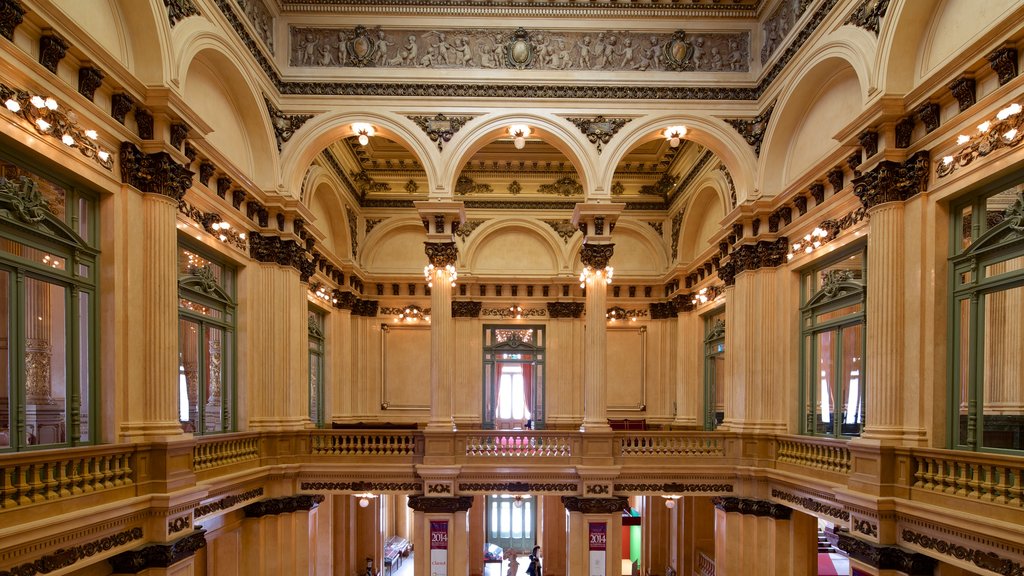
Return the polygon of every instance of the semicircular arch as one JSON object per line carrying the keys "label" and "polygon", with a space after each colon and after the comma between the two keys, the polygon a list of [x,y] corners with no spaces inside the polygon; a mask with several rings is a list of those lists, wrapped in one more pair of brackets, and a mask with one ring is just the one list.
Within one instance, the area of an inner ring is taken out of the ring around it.
{"label": "semicircular arch", "polygon": [[490,219],[476,229],[464,249],[464,255],[461,259],[464,267],[473,274],[531,276],[549,276],[568,271],[566,247],[550,227],[540,221],[527,218],[512,217]]}
{"label": "semicircular arch", "polygon": [[693,262],[709,245],[708,240],[720,231],[720,224],[727,211],[727,184],[715,178],[707,178],[697,185],[698,192],[692,196],[689,202],[689,207],[683,219],[679,241],[678,262],[683,264]]}

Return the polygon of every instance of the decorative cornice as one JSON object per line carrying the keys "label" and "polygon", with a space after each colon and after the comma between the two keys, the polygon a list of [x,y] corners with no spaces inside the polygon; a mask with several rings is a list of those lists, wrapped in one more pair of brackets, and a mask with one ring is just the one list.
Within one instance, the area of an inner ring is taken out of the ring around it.
{"label": "decorative cornice", "polygon": [[102,84],[104,77],[103,71],[98,68],[90,66],[82,66],[78,72],[78,92],[91,101],[94,99],[95,92]]}
{"label": "decorative cornice", "polygon": [[614,135],[627,123],[632,119],[628,118],[606,118],[602,115],[591,118],[581,118],[571,117],[567,119],[577,127],[587,138],[591,143],[596,145],[597,150],[600,155],[603,145],[608,144]]}
{"label": "decorative cornice", "polygon": [[845,531],[835,533],[835,546],[846,553],[852,558],[880,570],[896,570],[905,573],[909,576],[931,576],[934,572],[937,561],[921,554],[909,552],[900,548],[892,546],[880,546],[854,537]]}
{"label": "decorative cornice", "polygon": [[268,97],[264,96],[265,103],[275,135],[278,150],[281,151],[283,144],[287,142],[294,134],[298,130],[309,120],[313,118],[313,114],[285,114],[272,103]]}
{"label": "decorative cornice", "polygon": [[122,181],[143,192],[161,194],[180,202],[192,184],[193,172],[178,163],[166,152],[144,154],[132,143],[126,142],[121,145],[120,165]]}
{"label": "decorative cornice", "polygon": [[448,265],[455,265],[458,257],[458,251],[455,241],[450,242],[424,242],[424,247],[429,263],[438,268],[442,268]]}
{"label": "decorative cornice", "polygon": [[473,119],[473,116],[447,116],[444,114],[439,113],[434,116],[406,116],[419,126],[425,133],[431,141],[436,142],[439,151],[443,150],[443,145],[451,140],[452,137],[469,121]]}
{"label": "decorative cornice", "polygon": [[268,499],[246,505],[244,509],[245,517],[254,518],[291,512],[312,510],[325,500],[325,496],[318,494],[299,494],[299,495]]}
{"label": "decorative cornice", "polygon": [[264,487],[259,487],[242,493],[229,495],[218,500],[210,503],[198,506],[193,510],[193,516],[197,519],[215,512],[229,509],[243,502],[260,497],[264,494]]}
{"label": "decorative cornice", "polygon": [[676,483],[623,483],[615,484],[613,488],[615,492],[623,492],[632,494],[643,493],[677,494],[700,493],[726,493],[733,492],[734,485],[726,483],[698,483],[694,484],[686,483]]}
{"label": "decorative cornice", "polygon": [[44,34],[39,39],[39,61],[47,70],[56,74],[59,63],[65,56],[70,45],[63,39],[53,34]]}
{"label": "decorative cornice", "polygon": [[576,496],[562,496],[561,500],[567,511],[572,512],[578,512],[586,514],[614,514],[619,513],[629,508],[629,503],[627,498],[619,496],[608,498],[584,498]]}
{"label": "decorative cornice", "polygon": [[652,320],[668,319],[677,317],[677,306],[672,302],[653,302],[649,304],[650,315]]}
{"label": "decorative cornice", "polygon": [[473,496],[443,497],[429,497],[422,495],[414,495],[409,497],[408,502],[408,506],[416,511],[430,513],[451,513],[467,511],[471,508],[474,500]]}
{"label": "decorative cornice", "polygon": [[904,201],[927,189],[930,162],[929,151],[919,151],[902,163],[886,160],[881,161],[874,169],[854,179],[854,193],[867,209],[887,202]]}
{"label": "decorative cornice", "polygon": [[772,488],[771,497],[799,506],[807,510],[817,514],[821,514],[844,521],[850,520],[850,515],[848,511],[839,506],[824,503],[809,497],[800,496],[784,491]]}
{"label": "decorative cornice", "polygon": [[300,483],[300,490],[327,491],[340,491],[357,493],[374,492],[402,492],[417,491],[422,488],[422,482],[375,482],[363,481],[341,482],[317,481],[305,481]]}
{"label": "decorative cornice", "polygon": [[737,512],[741,514],[772,518],[778,520],[787,520],[791,517],[792,509],[783,505],[768,501],[733,497],[714,497],[712,500],[716,508],[728,512]]}
{"label": "decorative cornice", "polygon": [[957,560],[969,562],[980,568],[1005,576],[1024,576],[1024,565],[1019,561],[1007,558],[1003,558],[992,552],[981,551],[915,532],[904,528],[901,532],[901,540],[906,543],[949,556]]}
{"label": "decorative cornice", "polygon": [[169,23],[172,28],[180,21],[192,16],[199,16],[200,12],[192,0],[163,0],[165,6],[167,10]]}
{"label": "decorative cornice", "polygon": [[481,316],[482,302],[472,301],[452,301],[451,305],[452,317],[477,318]]}
{"label": "decorative cornice", "polygon": [[580,485],[573,483],[540,483],[511,481],[513,482],[494,482],[484,483],[460,482],[458,486],[459,492],[481,492],[489,494],[500,493],[541,493],[564,492],[578,493]]}
{"label": "decorative cornice", "polygon": [[585,304],[581,302],[548,302],[547,305],[548,316],[553,319],[562,318],[581,318],[585,308]]}
{"label": "decorative cornice", "polygon": [[13,35],[15,30],[22,22],[26,11],[18,0],[0,0],[0,34],[9,40],[13,41]]}
{"label": "decorative cornice", "polygon": [[844,24],[852,24],[872,32],[877,36],[879,32],[879,20],[885,16],[889,4],[889,0],[862,0],[861,4],[854,10]]}
{"label": "decorative cornice", "polygon": [[33,561],[14,566],[7,570],[0,570],[0,576],[19,576],[55,572],[74,565],[79,561],[143,538],[143,529],[139,527],[134,527],[114,534],[108,535],[87,543],[57,550],[50,554],[44,555]]}
{"label": "decorative cornice", "polygon": [[999,85],[1002,86],[1017,76],[1018,72],[1017,61],[1017,52],[1016,48],[1010,47],[1002,47],[990,53],[987,57],[991,67],[996,73],[999,81]]}
{"label": "decorative cornice", "polygon": [[192,556],[199,550],[206,546],[205,530],[201,529],[169,544],[151,544],[143,548],[118,554],[108,559],[116,574],[136,574],[148,569],[159,568],[167,568],[180,561]]}
{"label": "decorative cornice", "polygon": [[775,103],[773,102],[767,109],[757,116],[752,119],[725,118],[724,120],[734,128],[754,150],[755,155],[759,155],[762,141],[767,129],[768,123],[774,109]]}
{"label": "decorative cornice", "polygon": [[581,247],[580,256],[581,263],[593,269],[602,269],[606,267],[614,252],[615,243],[603,243],[599,244],[593,243],[586,243]]}

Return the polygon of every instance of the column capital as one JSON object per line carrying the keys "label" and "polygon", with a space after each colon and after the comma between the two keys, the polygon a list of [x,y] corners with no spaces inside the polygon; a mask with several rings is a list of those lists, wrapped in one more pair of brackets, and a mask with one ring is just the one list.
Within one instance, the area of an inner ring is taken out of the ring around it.
{"label": "column capital", "polygon": [[424,243],[424,247],[429,263],[433,265],[437,268],[443,268],[450,265],[454,266],[457,260],[458,254],[458,250],[455,241],[435,242],[428,241]]}
{"label": "column capital", "polygon": [[614,243],[601,243],[599,244],[587,242],[581,248],[580,257],[581,263],[595,270],[606,268],[614,252]]}
{"label": "column capital", "polygon": [[427,233],[427,243],[447,243],[455,241],[453,237],[460,224],[466,220],[464,204],[458,201],[442,201],[432,200],[413,202],[422,220]]}
{"label": "column capital", "polygon": [[436,513],[451,513],[467,511],[471,508],[474,498],[473,496],[444,497],[429,497],[422,495],[409,496],[408,506],[417,512]]}
{"label": "column capital", "polygon": [[122,182],[134,187],[143,192],[159,194],[180,201],[192,184],[193,172],[186,167],[176,162],[168,152],[158,152],[147,154],[130,142],[126,142],[121,145],[120,160]]}
{"label": "column capital", "polygon": [[921,150],[902,162],[882,160],[871,170],[854,179],[854,193],[861,201],[865,208],[870,209],[883,203],[904,201],[927,189],[930,164],[929,151]]}
{"label": "column capital", "polygon": [[574,496],[562,496],[561,500],[567,511],[572,512],[580,512],[586,514],[609,514],[620,513],[629,507],[628,498],[619,496],[610,498],[586,498]]}
{"label": "column capital", "polygon": [[152,544],[143,548],[118,554],[108,559],[115,574],[136,574],[152,568],[167,568],[183,560],[192,556],[199,550],[206,546],[205,530],[200,529],[195,532],[173,542],[164,544]]}

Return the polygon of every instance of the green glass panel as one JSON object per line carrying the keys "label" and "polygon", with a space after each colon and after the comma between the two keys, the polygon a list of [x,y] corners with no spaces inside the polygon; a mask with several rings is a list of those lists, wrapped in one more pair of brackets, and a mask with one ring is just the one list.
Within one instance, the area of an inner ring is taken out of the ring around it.
{"label": "green glass panel", "polygon": [[67,332],[67,304],[65,288],[36,278],[27,277],[24,282],[25,295],[24,306],[24,374],[21,392],[25,402],[25,429],[23,441],[25,445],[44,445],[65,443],[67,435],[68,367]]}
{"label": "green glass panel", "polygon": [[834,433],[835,400],[834,396],[835,388],[835,360],[837,351],[835,332],[830,331],[817,334],[815,338],[815,348],[816,356],[814,364],[814,377],[816,385],[817,399],[815,427],[815,433],[830,435]]}

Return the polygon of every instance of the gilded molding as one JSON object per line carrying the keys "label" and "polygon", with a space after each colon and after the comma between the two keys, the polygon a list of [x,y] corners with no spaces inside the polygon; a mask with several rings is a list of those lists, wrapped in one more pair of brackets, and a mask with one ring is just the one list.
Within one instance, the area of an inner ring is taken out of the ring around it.
{"label": "gilded molding", "polygon": [[200,529],[195,532],[168,544],[153,543],[143,548],[118,554],[108,559],[115,573],[122,574],[136,574],[153,568],[168,568],[178,562],[194,555],[199,550],[206,546],[205,530]]}
{"label": "gilded molding", "polygon": [[443,151],[443,145],[451,140],[451,139],[466,123],[474,118],[473,116],[447,116],[444,114],[439,113],[434,116],[406,116],[422,129],[431,141],[436,143],[439,151]]}
{"label": "gilded molding", "polygon": [[14,41],[13,35],[15,30],[23,21],[26,11],[18,0],[0,0],[0,34],[9,40]]}
{"label": "gilded molding", "polygon": [[268,499],[249,504],[244,507],[244,513],[247,518],[255,518],[299,511],[309,511],[319,506],[325,499],[324,495],[316,494],[299,494],[299,495]]}
{"label": "gilded molding", "polygon": [[98,68],[90,66],[82,66],[78,72],[78,92],[91,101],[94,99],[95,92],[102,84],[104,77],[103,71]]}
{"label": "gilded molding", "polygon": [[619,496],[615,496],[608,498],[586,498],[575,496],[562,496],[561,500],[567,511],[572,512],[579,512],[585,514],[613,514],[620,513],[624,510],[629,508],[628,498]]}
{"label": "gilded molding", "polygon": [[341,482],[313,481],[305,481],[300,483],[300,490],[331,491],[343,491],[356,493],[371,492],[400,492],[417,491],[422,488],[422,482],[375,482],[363,481]]}
{"label": "gilded molding", "polygon": [[886,160],[881,161],[874,169],[854,179],[854,193],[867,209],[888,202],[903,201],[927,189],[930,160],[929,151],[919,151],[902,163]]}
{"label": "gilded molding", "polygon": [[581,318],[585,308],[585,304],[581,302],[548,302],[546,305],[549,317],[554,319],[561,318]]}
{"label": "gilded molding", "polygon": [[427,256],[429,263],[438,268],[442,268],[448,265],[455,265],[458,257],[458,251],[455,241],[450,242],[424,242],[425,252]]}
{"label": "gilded molding", "polygon": [[581,247],[580,258],[582,264],[593,269],[601,269],[607,266],[614,252],[615,243],[603,243],[599,244],[593,243],[586,243]]}
{"label": "gilded molding", "polygon": [[1024,576],[1024,565],[1019,561],[1002,557],[992,552],[987,552],[970,548],[926,535],[904,528],[901,532],[901,540],[905,543],[918,546],[959,560],[973,563],[977,567],[1002,575],[1011,576]]}
{"label": "gilded molding", "polygon": [[122,181],[143,192],[160,194],[180,202],[192,184],[193,171],[179,164],[167,152],[159,152],[148,154],[143,153],[132,143],[124,142],[121,147],[120,165]]}
{"label": "gilded molding", "polygon": [[284,143],[286,143],[294,134],[298,130],[309,120],[313,118],[313,114],[286,114],[278,108],[264,95],[265,106],[268,112],[271,124],[274,130],[277,147],[280,152]]}
{"label": "gilded molding", "polygon": [[791,517],[792,509],[783,505],[768,501],[752,499],[732,497],[714,497],[712,501],[716,508],[728,512],[737,512],[746,515],[752,515],[760,517],[768,517],[777,520],[787,520]]}
{"label": "gilded molding", "polygon": [[591,143],[595,145],[599,154],[602,152],[603,145],[608,144],[614,135],[627,123],[632,119],[628,118],[606,118],[602,115],[591,118],[568,117],[567,120],[577,127],[587,138]]}
{"label": "gilded molding", "polygon": [[9,570],[0,570],[0,576],[20,576],[54,572],[70,567],[80,561],[129,543],[136,540],[141,540],[144,536],[142,527],[134,527],[115,534],[109,535],[87,543],[57,550],[50,554],[44,555],[33,561],[14,566]]}
{"label": "gilded molding", "polygon": [[200,13],[193,0],[162,0],[167,10],[170,27],[172,28],[180,21],[192,16],[199,16]]}
{"label": "gilded molding", "polygon": [[775,103],[773,102],[767,109],[757,116],[752,119],[725,118],[724,121],[731,125],[744,139],[747,143],[753,147],[755,155],[759,155],[762,142],[764,136],[771,116],[774,109]]}
{"label": "gilded molding", "polygon": [[880,19],[885,17],[887,9],[889,4],[889,0],[863,0],[851,14],[845,22],[845,24],[852,24],[872,32],[877,36],[879,32]]}
{"label": "gilded molding", "polygon": [[488,494],[501,493],[514,493],[519,492],[534,493],[570,492],[576,494],[579,490],[579,485],[574,483],[540,483],[511,481],[513,482],[493,482],[475,483],[471,482],[459,483],[458,488],[459,492],[480,492]]}
{"label": "gilded molding", "polygon": [[409,497],[408,506],[414,510],[419,512],[434,513],[452,513],[468,511],[472,506],[474,498],[470,496],[446,497],[429,497],[422,495],[414,495]]}
{"label": "gilded molding", "polygon": [[836,532],[834,546],[847,553],[850,557],[880,570],[896,570],[905,573],[909,576],[931,576],[934,572],[937,561],[921,554],[909,552],[898,547],[892,546],[881,546],[853,537],[847,531]]}

